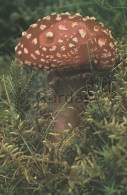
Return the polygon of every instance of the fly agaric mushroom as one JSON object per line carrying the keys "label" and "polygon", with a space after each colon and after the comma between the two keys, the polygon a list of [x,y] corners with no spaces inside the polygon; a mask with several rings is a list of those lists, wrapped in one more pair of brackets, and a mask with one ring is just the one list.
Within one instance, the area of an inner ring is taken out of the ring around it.
{"label": "fly agaric mushroom", "polygon": [[75,126],[78,122],[78,113],[76,105],[78,103],[67,100],[66,102],[66,97],[80,88],[84,86],[84,82],[83,78],[85,79],[94,73],[100,73],[103,75],[107,70],[111,70],[115,63],[116,53],[116,45],[114,41],[110,31],[104,27],[102,23],[97,23],[94,17],[83,17],[79,14],[71,15],[68,13],[63,13],[59,14],[53,13],[48,16],[38,20],[36,23],[31,25],[27,31],[22,33],[22,36],[19,41],[15,49],[16,53],[16,58],[26,65],[30,65],[40,69],[50,70],[48,78],[50,86],[54,88],[54,92],[56,99],[54,106],[55,126],[54,124],[55,132],[61,132]]}

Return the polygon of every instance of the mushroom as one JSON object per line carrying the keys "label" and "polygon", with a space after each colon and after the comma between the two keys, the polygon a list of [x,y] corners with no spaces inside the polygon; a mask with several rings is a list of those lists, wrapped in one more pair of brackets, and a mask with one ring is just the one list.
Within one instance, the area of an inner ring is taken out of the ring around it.
{"label": "mushroom", "polygon": [[39,19],[36,23],[31,25],[27,31],[22,33],[22,36],[19,41],[15,48],[16,54],[16,58],[25,65],[30,65],[42,69],[49,71],[48,80],[49,85],[54,89],[54,93],[56,100],[54,104],[54,128],[55,132],[60,133],[65,130],[69,130],[77,125],[79,121],[79,114],[78,107],[79,103],[77,100],[76,91],[78,91],[81,96],[79,97],[84,98],[82,91],[82,89],[85,84],[86,80],[90,80],[91,76],[96,73],[101,75],[105,75],[107,71],[111,70],[115,63],[116,53],[116,45],[111,33],[103,24],[96,21],[94,17],[88,17],[90,16],[83,17],[78,13],[74,15],[70,15],[69,13],[64,13],[58,14],[53,12],[52,14],[42,19]]}

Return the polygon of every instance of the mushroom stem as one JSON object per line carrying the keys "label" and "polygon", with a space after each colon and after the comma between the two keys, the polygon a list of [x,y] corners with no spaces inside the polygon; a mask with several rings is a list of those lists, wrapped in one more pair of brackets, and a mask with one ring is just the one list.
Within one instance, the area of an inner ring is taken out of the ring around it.
{"label": "mushroom stem", "polygon": [[49,86],[54,90],[54,107],[53,111],[54,123],[54,132],[60,134],[61,134],[61,135],[60,137],[59,135],[57,140],[61,140],[62,139],[62,135],[64,132],[68,132],[79,124],[79,114],[83,103],[86,98],[86,97],[85,93],[81,92],[84,90],[87,77],[83,78],[80,73],[78,77],[77,71],[70,69],[71,70],[63,71],[53,71],[49,74],[48,79]]}
{"label": "mushroom stem", "polygon": [[[57,93],[56,95],[56,101],[54,107],[54,116],[55,120],[54,129],[56,132],[61,133],[65,130],[70,130],[70,129],[75,127],[78,123],[79,119],[79,116],[77,112],[75,103],[71,102],[72,103],[68,102],[71,101],[71,93],[70,95],[66,94],[63,98],[59,99],[60,97]],[[69,96],[70,96],[68,101],[67,99],[66,101],[66,97]]]}

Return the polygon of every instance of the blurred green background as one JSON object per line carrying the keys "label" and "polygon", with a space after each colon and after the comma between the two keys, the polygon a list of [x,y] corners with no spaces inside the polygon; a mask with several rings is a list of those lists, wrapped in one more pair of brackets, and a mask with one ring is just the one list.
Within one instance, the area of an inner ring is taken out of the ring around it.
{"label": "blurred green background", "polygon": [[62,12],[68,12],[72,13],[79,12],[83,15],[87,15],[96,17],[97,21],[103,22],[108,28],[112,30],[113,34],[116,39],[120,39],[127,35],[126,31],[127,27],[127,0],[11,0],[0,0],[0,75],[5,74],[8,72],[11,62],[14,57],[15,53],[14,52],[14,48],[17,42],[19,37],[21,36],[21,32],[25,30],[33,23],[39,18],[42,18],[47,15],[53,12],[61,13]]}

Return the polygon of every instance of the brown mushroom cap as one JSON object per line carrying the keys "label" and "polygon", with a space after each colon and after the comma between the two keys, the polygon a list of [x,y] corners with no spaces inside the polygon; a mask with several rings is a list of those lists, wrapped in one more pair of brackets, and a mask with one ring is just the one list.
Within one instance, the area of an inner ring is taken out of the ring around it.
{"label": "brown mushroom cap", "polygon": [[83,65],[84,68],[90,69],[90,63],[94,62],[93,64],[99,68],[110,68],[114,65],[116,56],[116,46],[110,31],[104,27],[104,25],[95,21],[95,18],[91,17],[83,17],[79,14],[71,15],[69,13],[65,13],[59,14],[54,13],[42,19],[37,21],[35,24],[31,25],[27,31],[22,33],[22,36],[19,41],[15,49],[16,53],[16,58],[20,60],[24,64],[28,65],[32,65],[39,68],[46,69],[62,68],[63,67],[67,68],[78,67]]}

